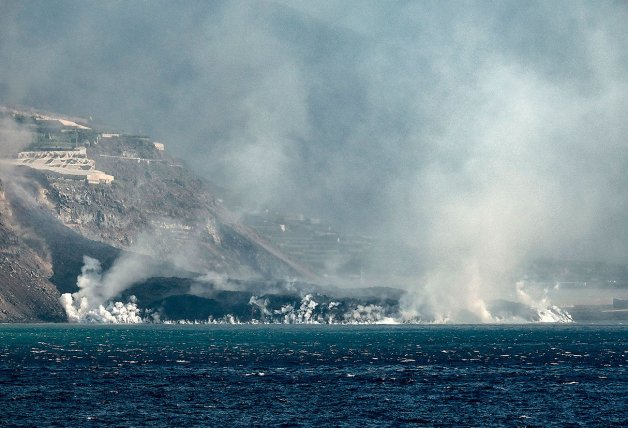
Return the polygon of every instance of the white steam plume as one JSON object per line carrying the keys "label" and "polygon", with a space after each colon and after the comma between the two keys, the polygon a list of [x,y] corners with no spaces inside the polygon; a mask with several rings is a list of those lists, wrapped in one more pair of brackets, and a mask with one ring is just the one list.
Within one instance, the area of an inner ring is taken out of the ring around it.
{"label": "white steam plume", "polygon": [[130,286],[148,277],[153,268],[151,262],[144,257],[131,252],[115,261],[113,265],[107,272],[103,274],[99,260],[84,255],[84,265],[77,280],[79,291],[72,293],[66,293],[62,295],[60,301],[66,312],[69,321],[74,322],[136,323],[142,321],[136,301],[132,297],[128,303],[112,302],[112,299]]}
{"label": "white steam plume", "polygon": [[[58,2],[31,7],[15,1],[0,14],[0,98],[18,102],[37,103],[68,111],[94,111],[94,115],[127,129],[141,129],[170,144],[173,152],[189,160],[201,172],[250,202],[302,210],[355,231],[369,230],[422,249],[416,264],[428,267],[407,305],[408,312],[436,314],[440,320],[492,320],[488,302],[500,298],[517,300],[515,269],[535,258],[590,259],[624,263],[628,254],[626,216],[628,201],[626,138],[628,121],[627,34],[628,9],[623,2],[397,2],[358,1],[324,2],[280,1],[113,5],[100,2]],[[49,26],[51,11],[78,25]],[[134,53],[142,60],[129,65],[125,58]],[[125,25],[130,11],[140,25]],[[57,53],[67,51],[76,53],[67,59]],[[103,30],[115,35],[103,42]]]}
{"label": "white steam plume", "polygon": [[[587,120],[601,104],[616,96],[616,86],[611,85],[592,95],[552,83],[522,66],[495,59],[484,68],[477,71],[474,86],[464,92],[462,105],[452,110],[450,119],[456,123],[433,142],[435,155],[416,177],[417,193],[415,208],[422,223],[416,227],[429,253],[428,272],[407,303],[410,312],[449,322],[493,322],[498,321],[487,308],[490,301],[496,299],[513,299],[544,311],[551,309],[551,305],[543,299],[534,302],[517,291],[515,272],[533,258],[557,255],[569,259],[580,242],[613,243],[617,238],[600,234],[600,223],[615,224],[598,208],[609,205],[607,200],[600,199],[596,189],[608,187],[617,176],[595,164],[585,162],[591,148],[580,142],[579,132],[586,133]],[[611,138],[592,158],[613,166],[622,150]],[[598,256],[612,257],[607,248],[601,248]],[[614,213],[618,206],[608,207]]]}

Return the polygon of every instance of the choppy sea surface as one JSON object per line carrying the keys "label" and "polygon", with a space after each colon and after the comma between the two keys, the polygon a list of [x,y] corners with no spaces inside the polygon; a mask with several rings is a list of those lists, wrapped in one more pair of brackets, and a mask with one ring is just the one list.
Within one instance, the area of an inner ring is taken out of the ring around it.
{"label": "choppy sea surface", "polygon": [[577,325],[463,326],[423,326],[207,325],[199,326],[157,325],[113,326],[65,325],[0,325],[0,426],[333,426],[601,426],[628,426],[628,326]]}

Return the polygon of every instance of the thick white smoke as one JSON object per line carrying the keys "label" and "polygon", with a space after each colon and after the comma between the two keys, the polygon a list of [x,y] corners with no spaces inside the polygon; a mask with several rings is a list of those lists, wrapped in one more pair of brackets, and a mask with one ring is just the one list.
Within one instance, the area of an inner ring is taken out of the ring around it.
{"label": "thick white smoke", "polygon": [[[465,309],[462,305],[453,305],[448,312],[430,312],[428,305],[423,305],[419,311],[407,310],[399,311],[397,307],[380,304],[341,303],[333,300],[327,303],[317,302],[312,294],[305,294],[298,305],[288,303],[274,310],[268,298],[251,297],[249,304],[256,309],[256,317],[252,322],[291,324],[358,324],[443,323],[454,322],[475,323],[479,322],[502,323],[551,322],[572,322],[571,316],[550,303],[546,293],[534,299],[522,283],[518,283],[517,290],[521,303],[513,302],[502,302],[500,306],[493,304],[490,310],[487,304],[479,303],[482,307]],[[485,318],[481,319],[471,310],[475,310],[485,314]]]}
{"label": "thick white smoke", "polygon": [[65,310],[70,322],[130,323],[138,323],[142,321],[137,303],[133,297],[126,303],[111,300],[129,286],[147,277],[150,270],[150,264],[142,257],[132,253],[117,260],[108,272],[103,274],[100,262],[96,259],[87,256],[83,257],[84,263],[81,272],[77,279],[78,292],[72,293],[66,293],[61,296],[60,301]]}
{"label": "thick white smoke", "polygon": [[[598,199],[596,189],[610,188],[617,177],[605,170],[600,172],[598,161],[612,166],[622,150],[611,141],[592,156],[598,160],[589,164],[583,160],[591,150],[577,133],[587,134],[587,120],[603,100],[614,96],[615,86],[601,86],[599,94],[583,94],[573,88],[558,85],[521,66],[496,59],[475,73],[472,87],[460,91],[461,105],[451,111],[452,124],[433,140],[434,155],[416,176],[416,210],[419,223],[413,226],[427,255],[427,272],[406,304],[409,313],[443,322],[499,322],[489,308],[491,300],[507,299],[534,307],[543,312],[552,308],[546,297],[536,300],[524,295],[516,288],[517,272],[537,257],[581,258],[586,252],[578,253],[582,242],[594,242],[601,247],[597,255],[610,259],[618,255],[608,252],[616,238],[600,232],[600,224],[607,215],[598,208],[608,205],[608,199]],[[618,207],[614,206],[608,209],[616,213]]]}
{"label": "thick white smoke", "polygon": [[[356,232],[368,231],[421,249],[416,261],[426,273],[414,286],[404,310],[424,320],[485,322],[497,319],[489,304],[497,298],[523,303],[528,300],[516,291],[517,268],[539,257],[625,263],[627,253],[628,163],[625,155],[628,105],[626,25],[628,10],[623,2],[402,2],[360,1],[324,2],[275,0],[267,2],[214,2],[128,5],[97,2],[58,2],[38,5],[38,13],[27,13],[29,6],[16,2],[0,15],[0,96],[13,102],[47,105],[63,111],[91,112],[114,125],[152,133],[204,174],[247,202],[305,211]],[[80,25],[47,27],[48,7]],[[128,11],[134,12],[139,26],[124,25]],[[141,53],[142,62],[123,61],[130,52]],[[104,30],[117,36],[103,42]],[[75,52],[70,58],[58,55],[59,51]],[[88,75],[90,85],[75,85]],[[545,305],[542,297],[531,306]],[[45,27],[48,31],[25,31]]]}
{"label": "thick white smoke", "polygon": [[519,301],[535,310],[539,317],[539,321],[544,322],[572,322],[573,320],[570,314],[556,306],[551,304],[548,294],[548,290],[543,290],[543,294],[540,296],[533,297],[530,292],[526,289],[525,284],[520,280],[516,285],[517,296]]}

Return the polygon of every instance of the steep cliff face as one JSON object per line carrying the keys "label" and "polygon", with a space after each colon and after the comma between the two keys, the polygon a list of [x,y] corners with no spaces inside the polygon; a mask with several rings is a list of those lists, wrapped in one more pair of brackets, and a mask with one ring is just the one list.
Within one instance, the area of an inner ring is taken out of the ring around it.
{"label": "steep cliff face", "polygon": [[[59,304],[60,293],[48,279],[52,273],[50,260],[40,240],[32,235],[28,230],[19,229],[15,223],[12,211],[6,199],[3,187],[0,191],[0,322],[26,322],[59,321],[65,320],[65,314]],[[39,255],[33,248],[39,248]]]}

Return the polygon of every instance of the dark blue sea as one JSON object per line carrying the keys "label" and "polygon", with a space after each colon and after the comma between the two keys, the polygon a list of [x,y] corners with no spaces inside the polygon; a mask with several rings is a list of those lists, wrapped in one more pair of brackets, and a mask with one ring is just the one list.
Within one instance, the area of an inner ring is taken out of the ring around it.
{"label": "dark blue sea", "polygon": [[126,426],[397,426],[478,426],[593,427],[628,426],[628,327],[592,325],[449,326],[327,326],[305,325],[171,326],[0,325],[0,426]]}

